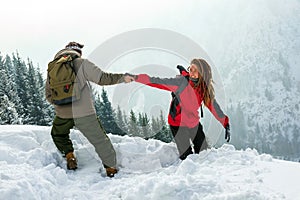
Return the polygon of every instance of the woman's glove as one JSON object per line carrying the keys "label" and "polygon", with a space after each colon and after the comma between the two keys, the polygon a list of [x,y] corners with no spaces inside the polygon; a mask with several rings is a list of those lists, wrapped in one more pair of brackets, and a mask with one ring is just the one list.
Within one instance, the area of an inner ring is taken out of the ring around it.
{"label": "woman's glove", "polygon": [[180,74],[183,74],[183,72],[188,73],[188,72],[183,66],[179,65],[177,65],[177,68],[180,72]]}
{"label": "woman's glove", "polygon": [[230,140],[230,126],[228,123],[225,128],[225,141],[226,139],[228,143]]}

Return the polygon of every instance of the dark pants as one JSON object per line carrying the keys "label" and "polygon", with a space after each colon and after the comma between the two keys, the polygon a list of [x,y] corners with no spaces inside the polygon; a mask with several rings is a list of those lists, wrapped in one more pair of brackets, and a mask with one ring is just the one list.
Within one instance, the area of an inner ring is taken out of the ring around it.
{"label": "dark pants", "polygon": [[116,154],[114,149],[110,140],[107,136],[105,131],[100,121],[96,115],[91,115],[86,117],[65,119],[56,116],[54,119],[52,128],[51,133],[52,138],[56,146],[60,151],[61,153],[66,154],[74,151],[72,142],[69,137],[70,131],[74,126],[78,128],[88,140],[95,148],[96,152],[101,159],[103,163],[104,167],[116,167]]}
{"label": "dark pants", "polygon": [[180,159],[184,160],[188,155],[193,153],[190,141],[190,139],[194,146],[194,153],[198,154],[201,150],[207,149],[208,146],[205,138],[205,134],[204,134],[202,125],[199,123],[196,127],[192,128],[176,126],[170,126],[171,131],[175,140],[179,152],[180,158]]}

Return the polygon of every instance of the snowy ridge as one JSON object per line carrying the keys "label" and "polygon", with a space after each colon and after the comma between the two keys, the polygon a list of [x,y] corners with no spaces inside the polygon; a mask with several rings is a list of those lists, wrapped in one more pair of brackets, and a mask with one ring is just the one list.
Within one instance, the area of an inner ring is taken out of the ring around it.
{"label": "snowy ridge", "polygon": [[79,168],[76,172],[66,170],[65,161],[57,151],[50,136],[50,127],[26,126],[1,126],[0,133],[0,191],[2,199],[173,199],[266,199],[299,199],[300,195],[299,173],[300,164],[291,162],[277,160],[266,154],[260,155],[254,150],[237,151],[232,145],[224,145],[218,149],[212,149],[197,155],[192,155],[182,162],[177,159],[177,151],[174,143],[166,144],[159,141],[109,135],[117,152],[120,171],[114,179],[103,177],[99,171],[101,163],[93,148],[81,134],[78,130],[71,133],[79,163]]}

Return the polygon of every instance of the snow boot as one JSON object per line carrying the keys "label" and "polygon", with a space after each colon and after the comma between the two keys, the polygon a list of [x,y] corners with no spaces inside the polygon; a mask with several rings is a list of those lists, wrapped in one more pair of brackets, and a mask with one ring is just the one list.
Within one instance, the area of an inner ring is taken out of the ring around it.
{"label": "snow boot", "polygon": [[77,161],[75,157],[73,152],[68,152],[70,153],[66,154],[67,165],[67,169],[70,170],[76,170],[77,168]]}
{"label": "snow boot", "polygon": [[115,176],[114,175],[118,172],[116,168],[110,167],[104,169],[106,169],[106,172],[107,176],[111,178]]}

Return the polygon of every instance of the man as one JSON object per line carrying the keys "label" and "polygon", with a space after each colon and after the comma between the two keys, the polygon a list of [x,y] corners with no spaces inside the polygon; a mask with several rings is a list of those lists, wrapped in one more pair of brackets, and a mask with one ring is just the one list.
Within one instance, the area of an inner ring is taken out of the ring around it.
{"label": "man", "polygon": [[92,98],[91,97],[91,89],[88,82],[90,81],[100,85],[111,85],[124,82],[127,83],[133,81],[134,79],[130,74],[117,74],[107,73],[103,71],[98,67],[87,59],[81,58],[83,45],[76,42],[71,42],[55,55],[54,60],[59,59],[64,56],[70,55],[74,58],[72,62],[72,67],[76,75],[76,86],[80,94],[80,99],[71,103],[62,105],[56,105],[53,99],[53,88],[51,88],[50,82],[49,70],[47,75],[46,90],[46,98],[50,103],[54,105],[56,115],[54,119],[51,134],[53,140],[57,148],[65,155],[67,162],[67,168],[74,171],[77,167],[77,161],[75,156],[72,142],[69,137],[70,131],[74,126],[78,128],[88,140],[95,148],[96,152],[101,159],[106,170],[107,176],[112,177],[117,173],[116,164],[116,154],[111,142],[107,135],[96,114]]}

